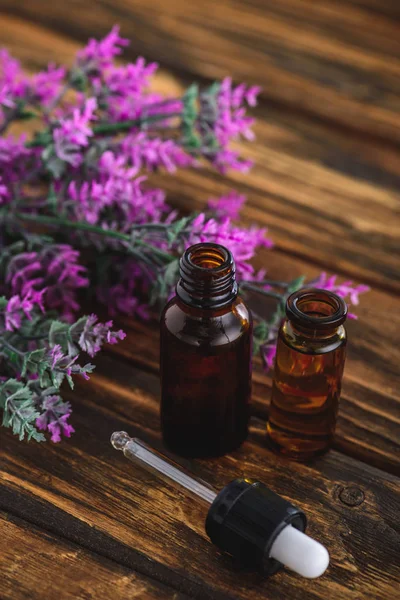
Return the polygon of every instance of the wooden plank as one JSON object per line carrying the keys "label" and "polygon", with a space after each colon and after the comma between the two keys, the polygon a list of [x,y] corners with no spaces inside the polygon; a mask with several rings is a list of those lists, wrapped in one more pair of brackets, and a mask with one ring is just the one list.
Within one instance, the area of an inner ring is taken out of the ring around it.
{"label": "wooden plank", "polygon": [[[171,203],[184,211],[204,209],[209,198],[221,196],[233,187],[239,192],[246,195],[248,200],[242,212],[241,222],[247,225],[256,223],[268,227],[269,234],[279,249],[313,263],[398,293],[400,289],[399,257],[400,253],[400,220],[398,214],[398,203],[400,196],[392,190],[386,190],[338,173],[318,162],[298,158],[276,148],[277,144],[272,141],[264,145],[254,144],[245,150],[246,156],[256,158],[256,165],[247,177],[231,174],[225,178],[213,173],[204,171],[181,171],[173,179],[160,175],[152,177],[155,184],[163,186]],[[260,122],[256,130],[262,129],[264,123]]]}
{"label": "wooden plank", "polygon": [[65,33],[71,34],[82,40],[94,34],[104,33],[115,20],[122,22],[124,33],[133,40],[131,53],[143,54],[152,59],[162,60],[165,65],[208,78],[220,78],[229,73],[237,80],[244,79],[262,84],[264,97],[355,129],[400,142],[399,112],[400,70],[398,23],[358,6],[343,2],[326,1],[310,3],[306,0],[275,0],[270,2],[231,0],[205,0],[200,4],[194,0],[176,0],[166,3],[162,0],[135,2],[128,0],[107,0],[99,4],[92,1],[80,6],[79,14],[58,3],[49,4],[44,0],[34,0],[28,3],[16,3],[12,0],[1,0],[2,9]]}
{"label": "wooden plank", "polygon": [[[400,301],[389,294],[373,290],[361,297],[361,304],[357,307],[358,321],[347,320],[349,344],[335,444],[336,448],[387,471],[400,474],[400,441],[399,437],[400,409],[399,376],[398,365],[400,361],[397,333],[400,329]],[[121,320],[121,325],[128,335],[124,342],[110,348],[110,352],[154,373],[158,373],[159,358],[158,327],[156,323],[145,324],[129,319]],[[257,267],[268,266],[268,275],[272,278],[289,281],[304,273],[309,281],[318,275],[318,270],[306,263],[274,251],[262,251],[256,261]],[[253,413],[266,420],[270,400],[271,374],[265,374],[260,360],[256,359],[254,364],[252,405]],[[268,308],[274,306],[263,301]],[[259,302],[257,308],[260,312]]]}
{"label": "wooden plank", "polygon": [[206,509],[128,462],[111,448],[108,438],[113,430],[125,429],[160,448],[158,410],[158,381],[156,377],[104,357],[99,363],[99,373],[87,384],[78,384],[76,392],[64,394],[75,403],[74,424],[77,432],[69,442],[56,445],[22,444],[7,431],[3,437],[2,484],[1,500],[2,508],[47,528],[66,537],[80,535],[79,544],[96,544],[97,551],[145,574],[150,574],[199,598],[266,598],[270,600],[295,597],[299,600],[326,597],[395,599],[396,582],[400,575],[396,559],[397,532],[397,500],[400,480],[335,452],[317,460],[312,466],[290,462],[269,452],[264,446],[264,425],[257,420],[253,421],[249,439],[240,450],[218,460],[191,462],[191,470],[218,488],[237,476],[247,475],[260,479],[304,509],[310,518],[310,532],[328,546],[333,561],[326,575],[318,580],[302,580],[286,571],[268,580],[255,573],[238,571],[229,558],[221,556],[206,538],[203,528]]}
{"label": "wooden plank", "polygon": [[0,550],[0,572],[2,576],[1,593],[2,600],[21,600],[25,598],[31,600],[86,600],[93,598],[100,600],[109,600],[111,591],[114,599],[137,598],[144,600],[184,600],[184,596],[160,584],[102,557],[58,537],[4,512],[0,512],[0,526],[2,542]]}
{"label": "wooden plank", "polygon": [[[232,176],[227,179],[218,178],[206,171],[195,173],[182,172],[177,178],[154,178],[155,182],[166,187],[171,201],[184,210],[191,209],[202,210],[208,197],[224,192],[233,184],[249,195],[248,207],[244,211],[244,221],[248,223],[257,221],[269,226],[278,249],[304,256],[326,267],[398,289],[399,283],[392,283],[400,275],[396,250],[398,244],[396,206],[398,195],[400,155],[393,149],[375,142],[367,142],[302,118],[274,109],[268,114],[261,107],[257,129],[258,141],[244,149],[257,163],[250,177]],[[357,325],[351,324],[351,344],[345,382],[341,416],[339,422],[337,444],[356,457],[370,460],[378,466],[392,470],[399,467],[398,438],[397,434],[398,420],[397,341],[392,319],[398,320],[398,307],[389,296],[374,293],[364,298],[360,309],[361,319]],[[47,62],[50,50],[54,59],[70,62],[78,44],[41,27],[34,26],[8,16],[0,35],[1,40],[32,67],[41,67]],[[296,259],[289,259],[281,254],[262,253],[257,261],[259,266],[268,266],[271,277],[293,277],[303,272],[313,278],[316,270]],[[261,375],[259,368],[255,373],[254,402],[256,412],[265,418],[269,395],[270,380]],[[155,80],[159,90],[179,93],[185,83],[164,70]],[[148,349],[142,348],[136,355],[142,363]],[[155,343],[153,355],[154,369],[158,349]],[[116,351],[128,347],[128,341]],[[26,43],[21,45],[21,36]]]}
{"label": "wooden plank", "polygon": [[382,0],[348,0],[349,4],[365,9],[370,10],[372,14],[376,14],[383,15],[393,20],[400,19],[400,6],[397,0],[385,0],[383,3]]}
{"label": "wooden plank", "polygon": [[[233,187],[249,197],[243,212],[244,223],[257,222],[269,228],[271,236],[280,249],[373,284],[400,292],[400,272],[398,268],[398,257],[400,253],[400,220],[399,216],[400,152],[381,143],[350,136],[347,131],[337,130],[299,115],[262,105],[255,113],[258,119],[255,129],[257,142],[241,146],[242,153],[254,160],[255,166],[250,175],[231,174],[227,177],[219,176],[207,169],[199,171],[182,171],[173,177],[163,175],[153,177],[151,182],[167,189],[169,201],[186,211],[191,209],[202,210],[209,198],[226,192]],[[43,66],[47,62],[50,48],[54,47],[53,58],[70,64],[77,44],[42,27],[33,26],[15,18],[7,17],[0,35],[0,43],[5,44],[30,68]],[[156,90],[169,94],[180,93],[188,82],[175,77],[172,72],[162,71],[155,81]],[[24,46],[19,43],[21,35],[25,41]]]}

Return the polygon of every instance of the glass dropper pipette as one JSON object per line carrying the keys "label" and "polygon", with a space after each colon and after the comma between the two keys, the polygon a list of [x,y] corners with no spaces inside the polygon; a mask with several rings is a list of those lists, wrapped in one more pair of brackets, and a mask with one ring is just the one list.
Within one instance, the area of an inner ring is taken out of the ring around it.
{"label": "glass dropper pipette", "polygon": [[111,437],[111,442],[114,448],[123,452],[125,457],[161,478],[168,484],[172,483],[179,488],[183,487],[190,496],[205,503],[209,506],[205,527],[211,541],[221,549],[236,557],[245,563],[263,567],[265,574],[271,575],[284,565],[304,577],[313,578],[321,576],[325,571],[329,563],[329,555],[325,547],[305,534],[306,518],[302,511],[282,498],[260,482],[245,478],[232,481],[218,493],[205,482],[192,476],[178,465],[137,438],[132,438],[125,432],[114,432]]}

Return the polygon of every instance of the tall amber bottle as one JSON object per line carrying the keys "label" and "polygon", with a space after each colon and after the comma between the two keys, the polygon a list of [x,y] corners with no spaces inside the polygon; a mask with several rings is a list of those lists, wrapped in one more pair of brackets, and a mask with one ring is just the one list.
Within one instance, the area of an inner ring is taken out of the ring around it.
{"label": "tall amber bottle", "polygon": [[180,279],[177,285],[176,294],[164,309],[161,318],[161,347],[160,358],[162,395],[161,404],[161,423],[164,442],[175,453],[189,457],[208,457],[221,455],[235,449],[245,440],[248,431],[249,405],[251,390],[251,367],[252,321],[250,313],[245,304],[238,296],[234,261],[231,253],[221,245],[209,243],[199,243],[187,249],[180,261]]}
{"label": "tall amber bottle", "polygon": [[286,309],[287,320],[282,325],[279,333],[271,403],[267,428],[267,433],[270,446],[280,453],[298,460],[306,460],[324,452],[330,447],[335,430],[346,351],[346,334],[343,324],[347,315],[347,307],[343,299],[331,292],[318,289],[303,289],[292,294],[287,300]]}

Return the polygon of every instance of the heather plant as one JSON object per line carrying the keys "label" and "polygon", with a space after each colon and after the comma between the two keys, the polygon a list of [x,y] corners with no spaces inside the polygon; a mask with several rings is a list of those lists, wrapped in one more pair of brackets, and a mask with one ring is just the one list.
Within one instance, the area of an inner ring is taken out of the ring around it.
{"label": "heather plant", "polygon": [[[269,321],[258,319],[255,329],[255,348],[269,368],[273,363],[277,330],[283,315],[284,300],[290,292],[304,285],[303,277],[289,283],[266,280],[264,272],[256,272],[250,262],[258,248],[273,246],[264,229],[239,227],[235,222],[245,198],[234,192],[209,202],[207,211],[181,216],[166,201],[164,190],[150,186],[146,174],[156,171],[173,174],[179,169],[198,168],[207,163],[223,174],[229,169],[246,173],[252,165],[231,148],[231,142],[243,138],[251,141],[253,119],[246,114],[248,106],[255,106],[259,87],[233,84],[229,77],[201,90],[195,83],[179,98],[164,97],[151,91],[151,79],[158,66],[139,57],[135,63],[119,65],[114,61],[128,43],[115,27],[102,41],[92,39],[77,55],[72,69],[52,65],[29,78],[5,49],[0,51],[0,364],[0,408],[3,412],[3,423],[22,439],[44,440],[47,431],[54,443],[75,431],[69,421],[72,406],[61,397],[61,385],[72,385],[76,375],[87,379],[95,366],[81,358],[85,354],[93,358],[105,343],[114,344],[126,337],[122,330],[113,330],[112,320],[101,324],[96,315],[80,316],[80,303],[89,295],[104,304],[112,317],[124,314],[147,319],[170,294],[177,277],[179,256],[188,245],[201,241],[213,241],[227,246],[234,254],[242,290],[253,290],[276,299],[277,309]],[[340,284],[323,273],[314,284],[333,290],[357,305],[359,293],[368,289],[348,282]],[[34,122],[34,134],[17,136],[13,132],[14,124],[26,120]]]}

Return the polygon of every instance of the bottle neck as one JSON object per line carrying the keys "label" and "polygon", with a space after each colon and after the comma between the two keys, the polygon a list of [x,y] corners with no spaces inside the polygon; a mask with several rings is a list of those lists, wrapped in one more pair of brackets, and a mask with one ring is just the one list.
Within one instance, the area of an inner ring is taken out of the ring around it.
{"label": "bottle neck", "polygon": [[326,290],[314,288],[310,288],[297,291],[288,298],[286,305],[286,315],[294,333],[309,339],[327,339],[335,335],[346,320],[347,314],[347,306],[344,300],[340,297],[332,292]]}
{"label": "bottle neck", "polygon": [[216,309],[221,308],[233,302],[237,296],[237,285],[235,275],[235,264],[231,252],[219,244],[207,243],[200,243],[187,248],[180,261],[180,278],[176,288],[176,292],[179,299],[188,306],[201,309]]}

